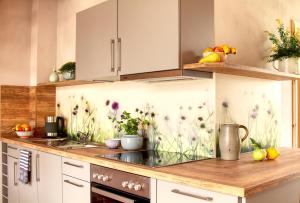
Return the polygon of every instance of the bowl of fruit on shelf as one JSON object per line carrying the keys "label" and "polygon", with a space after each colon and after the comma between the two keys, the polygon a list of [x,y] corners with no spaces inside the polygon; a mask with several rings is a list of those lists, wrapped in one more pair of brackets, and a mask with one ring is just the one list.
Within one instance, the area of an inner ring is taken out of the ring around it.
{"label": "bowl of fruit on shelf", "polygon": [[17,124],[13,129],[13,131],[15,131],[18,137],[19,136],[21,138],[27,138],[33,136],[34,132],[34,131],[30,125],[26,124]]}
{"label": "bowl of fruit on shelf", "polygon": [[203,51],[202,56],[203,56],[199,61],[199,63],[211,63],[226,62],[228,54],[234,54],[234,56],[237,52],[237,49],[229,46],[227,45],[222,45],[211,48],[213,47],[208,47]]}

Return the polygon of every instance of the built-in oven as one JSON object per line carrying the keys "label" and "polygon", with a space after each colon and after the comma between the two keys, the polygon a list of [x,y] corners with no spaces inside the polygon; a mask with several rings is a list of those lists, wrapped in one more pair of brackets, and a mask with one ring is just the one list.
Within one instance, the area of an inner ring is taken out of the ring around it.
{"label": "built-in oven", "polygon": [[150,203],[150,178],[116,170],[108,168],[95,165],[91,165],[91,203]]}

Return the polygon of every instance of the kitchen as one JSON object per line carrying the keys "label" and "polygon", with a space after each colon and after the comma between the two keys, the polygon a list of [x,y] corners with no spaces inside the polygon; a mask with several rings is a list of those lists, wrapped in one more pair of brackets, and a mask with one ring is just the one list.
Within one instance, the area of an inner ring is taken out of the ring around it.
{"label": "kitchen", "polygon": [[[141,202],[162,203],[170,201],[176,202],[255,203],[269,202],[276,203],[300,203],[300,144],[298,124],[298,90],[300,46],[297,40],[300,32],[298,8],[300,4],[294,0],[265,1],[215,0],[92,0],[2,0],[0,4],[0,20],[3,27],[0,32],[1,46],[0,104],[1,146],[2,155],[1,180],[2,202],[16,203],[123,202]],[[283,47],[276,37],[283,41]]]}

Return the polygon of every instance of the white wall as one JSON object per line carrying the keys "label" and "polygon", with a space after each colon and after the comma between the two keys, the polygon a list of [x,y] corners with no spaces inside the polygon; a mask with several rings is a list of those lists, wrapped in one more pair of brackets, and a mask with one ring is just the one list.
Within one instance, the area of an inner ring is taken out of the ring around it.
{"label": "white wall", "polygon": [[30,46],[31,24],[31,8],[32,4],[31,0],[0,0],[0,27],[1,25],[0,34],[0,84],[28,85],[29,85],[30,73]]}

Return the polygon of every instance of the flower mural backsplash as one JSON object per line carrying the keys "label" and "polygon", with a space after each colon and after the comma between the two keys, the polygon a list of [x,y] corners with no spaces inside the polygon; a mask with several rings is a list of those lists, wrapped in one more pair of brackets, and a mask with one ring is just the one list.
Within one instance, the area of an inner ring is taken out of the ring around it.
{"label": "flower mural backsplash", "polygon": [[[118,138],[125,134],[120,126],[124,116],[129,115],[138,122],[138,127],[137,131],[139,135],[144,137],[147,142],[148,149],[153,149],[161,151],[180,152],[185,154],[207,156],[212,157],[216,157],[216,142],[218,134],[218,124],[224,122],[235,122],[247,125],[250,131],[250,136],[260,141],[265,145],[277,145],[280,131],[278,126],[279,120],[277,112],[278,106],[273,104],[273,98],[270,99],[265,96],[261,99],[246,102],[248,110],[246,117],[243,121],[232,111],[233,107],[226,97],[222,95],[222,102],[216,102],[216,84],[215,80],[207,79],[202,80],[151,84],[145,83],[133,83],[133,82],[91,85],[87,85],[75,87],[63,87],[57,89],[57,113],[67,118],[67,129],[69,136],[73,139],[79,139],[78,132],[89,134],[92,141],[103,143],[105,139],[112,138]],[[243,151],[248,151],[251,147],[248,141],[243,144]],[[246,124],[244,120],[248,120]]]}

